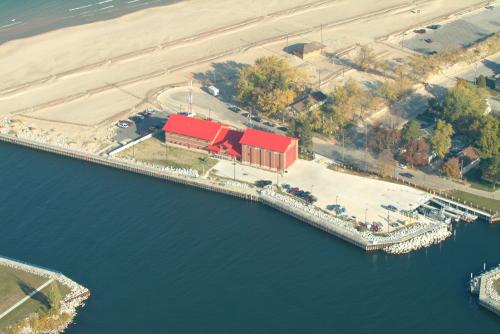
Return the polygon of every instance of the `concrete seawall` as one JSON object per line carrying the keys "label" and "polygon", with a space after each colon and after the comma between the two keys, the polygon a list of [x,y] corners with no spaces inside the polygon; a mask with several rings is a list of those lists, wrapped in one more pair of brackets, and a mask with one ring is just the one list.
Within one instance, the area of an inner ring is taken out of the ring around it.
{"label": "concrete seawall", "polygon": [[[90,153],[78,151],[72,149],[54,146],[29,139],[15,137],[8,135],[0,134],[0,141],[23,146],[85,161],[157,178],[164,180],[194,187],[264,204],[279,211],[346,241],[367,251],[372,251],[386,249],[390,246],[404,242],[417,236],[413,234],[385,240],[371,240],[340,225],[315,216],[304,210],[301,210],[269,196],[263,196],[257,189],[249,187],[239,187],[232,185],[228,182],[224,183],[202,178],[195,178],[187,176],[174,174],[159,170],[153,167],[140,165],[118,159],[105,157]],[[430,229],[427,229],[421,233],[428,233]]]}
{"label": "concrete seawall", "polygon": [[495,280],[500,280],[500,264],[497,268],[485,273],[481,275],[481,280],[479,294],[479,304],[485,308],[500,316],[500,296],[493,288],[493,284]]}

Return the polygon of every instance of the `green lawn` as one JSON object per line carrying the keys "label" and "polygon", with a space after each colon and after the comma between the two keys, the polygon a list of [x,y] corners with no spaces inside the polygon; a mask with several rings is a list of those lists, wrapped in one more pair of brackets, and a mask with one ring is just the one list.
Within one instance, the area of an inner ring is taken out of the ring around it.
{"label": "green lawn", "polygon": [[[2,313],[34,290],[49,280],[46,278],[22,271],[0,266],[0,313]],[[23,304],[14,310],[5,317],[0,320],[0,331],[8,326],[16,323],[25,318],[30,314],[37,312],[46,313],[50,307],[47,296],[51,288],[51,284],[39,293],[33,296]],[[59,284],[62,296],[69,292],[67,287]]]}
{"label": "green lawn", "polygon": [[123,157],[134,158],[139,161],[142,161],[159,165],[181,168],[191,168],[196,170],[201,174],[204,170],[205,172],[212,168],[217,163],[217,159],[209,158],[207,154],[177,147],[171,146],[165,146],[160,139],[154,137],[144,141],[118,154],[119,157]]}
{"label": "green lawn", "polygon": [[469,193],[457,190],[454,190],[450,192],[452,196],[468,203],[472,203],[474,206],[478,206],[481,208],[485,208],[494,211],[500,211],[500,200],[496,200],[479,196]]}

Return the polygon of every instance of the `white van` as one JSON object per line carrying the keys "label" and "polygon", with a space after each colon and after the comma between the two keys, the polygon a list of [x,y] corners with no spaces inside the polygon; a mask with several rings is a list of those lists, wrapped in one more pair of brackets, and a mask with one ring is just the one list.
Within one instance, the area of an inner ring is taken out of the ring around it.
{"label": "white van", "polygon": [[214,96],[218,96],[219,94],[219,89],[212,85],[213,86],[209,86],[208,89],[209,93]]}

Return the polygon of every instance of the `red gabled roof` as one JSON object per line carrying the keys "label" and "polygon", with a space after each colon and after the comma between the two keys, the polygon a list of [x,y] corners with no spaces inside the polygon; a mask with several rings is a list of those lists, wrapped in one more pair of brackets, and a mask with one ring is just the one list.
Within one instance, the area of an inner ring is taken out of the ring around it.
{"label": "red gabled roof", "polygon": [[222,124],[217,122],[179,115],[180,114],[172,114],[164,126],[162,131],[169,132],[191,137],[208,141],[213,142],[218,134],[222,127]]}
{"label": "red gabled roof", "polygon": [[244,133],[240,141],[240,144],[245,145],[266,149],[272,151],[284,153],[289,146],[292,141],[297,139],[286,136],[263,131],[252,129],[247,129]]}
{"label": "red gabled roof", "polygon": [[[226,153],[232,156],[241,157],[241,146],[239,142],[243,134],[241,131],[230,129],[224,126],[219,133],[213,144],[212,149],[209,147],[212,151],[220,152],[222,147],[224,148]],[[213,149],[214,146],[218,149]]]}

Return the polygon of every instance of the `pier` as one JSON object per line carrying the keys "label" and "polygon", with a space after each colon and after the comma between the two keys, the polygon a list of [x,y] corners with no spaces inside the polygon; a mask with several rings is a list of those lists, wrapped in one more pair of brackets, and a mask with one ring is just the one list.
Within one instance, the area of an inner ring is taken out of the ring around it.
{"label": "pier", "polygon": [[470,283],[470,292],[479,295],[479,304],[499,316],[500,316],[500,291],[495,290],[494,283],[500,281],[500,264],[497,267],[485,272],[478,276],[472,277]]}

